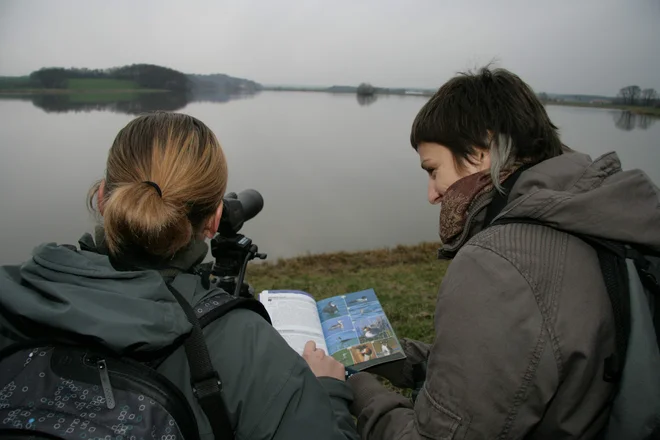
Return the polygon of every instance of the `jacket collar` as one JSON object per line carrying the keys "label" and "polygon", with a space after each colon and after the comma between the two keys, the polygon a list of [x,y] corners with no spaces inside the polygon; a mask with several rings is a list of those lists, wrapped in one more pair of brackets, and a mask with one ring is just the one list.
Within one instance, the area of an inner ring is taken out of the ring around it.
{"label": "jacket collar", "polygon": [[460,233],[448,241],[443,243],[441,247],[438,251],[438,259],[453,259],[463,245],[471,238],[483,230],[487,207],[493,199],[495,192],[495,188],[488,191],[479,195],[473,199],[467,211],[467,215],[463,229]]}
{"label": "jacket collar", "polygon": [[85,233],[79,240],[79,245],[81,250],[88,251],[108,256],[112,265],[118,270],[156,270],[160,272],[164,275],[175,275],[182,272],[189,272],[195,267],[202,263],[208,253],[208,246],[203,240],[195,240],[170,258],[159,258],[143,253],[135,252],[137,253],[123,255],[119,258],[115,258],[110,255],[105,239],[105,234],[102,226],[96,226],[94,233],[94,237],[89,233]]}
{"label": "jacket collar", "polygon": [[[624,171],[616,152],[610,152],[592,160],[588,155],[571,151],[537,164],[523,172],[509,193],[507,204],[497,218],[523,218],[546,224],[569,233],[586,234],[603,239],[644,246],[654,250],[660,250],[660,195],[660,188],[643,172],[636,169]],[[461,233],[446,242],[439,251],[439,258],[453,258],[463,245],[472,237],[483,230],[487,207],[491,202],[495,193],[491,190],[475,197],[468,205],[465,226]]]}

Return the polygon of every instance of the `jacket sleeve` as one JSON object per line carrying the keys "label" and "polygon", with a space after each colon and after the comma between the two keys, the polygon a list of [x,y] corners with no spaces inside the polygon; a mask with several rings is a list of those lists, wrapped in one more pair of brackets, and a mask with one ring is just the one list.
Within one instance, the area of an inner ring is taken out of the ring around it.
{"label": "jacket sleeve", "polygon": [[401,388],[413,388],[415,381],[420,379],[414,376],[414,366],[428,360],[429,353],[431,348],[430,344],[406,338],[401,338],[400,343],[406,357],[402,362],[387,363],[369,368],[369,372],[383,377],[389,380],[395,386]]}
{"label": "jacket sleeve", "polygon": [[465,246],[451,264],[439,291],[435,314],[436,337],[429,354],[426,382],[414,405],[404,397],[384,389],[373,376],[361,372],[349,378],[356,397],[351,409],[358,418],[358,429],[363,439],[447,439],[522,438],[542,416],[544,407],[551,398],[558,384],[557,366],[536,298],[526,279],[510,262],[489,250],[474,246]]}
{"label": "jacket sleeve", "polygon": [[[316,440],[358,440],[359,438],[354,420],[349,411],[349,406],[352,402],[353,396],[352,390],[346,382],[331,378],[316,378],[305,363],[296,366],[292,372],[287,385],[267,411],[275,416],[268,416],[268,423],[274,427],[272,440],[308,440],[312,437]],[[279,423],[274,423],[279,419]]]}
{"label": "jacket sleeve", "polygon": [[210,332],[207,342],[210,347],[222,347],[213,360],[223,378],[229,409],[234,415],[237,439],[270,440],[355,440],[359,438],[354,420],[349,411],[349,406],[353,400],[352,390],[346,382],[330,378],[316,378],[304,359],[290,347],[271,325],[251,311],[235,310],[220,320],[217,331]]}

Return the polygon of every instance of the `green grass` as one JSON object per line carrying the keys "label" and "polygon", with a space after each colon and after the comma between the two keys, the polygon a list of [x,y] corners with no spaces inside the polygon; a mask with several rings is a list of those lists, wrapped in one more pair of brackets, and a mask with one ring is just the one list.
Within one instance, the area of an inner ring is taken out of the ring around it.
{"label": "green grass", "polygon": [[139,91],[131,92],[133,91],[119,92],[110,92],[104,93],[91,91],[87,93],[81,93],[73,92],[69,94],[69,101],[73,103],[103,103],[107,102],[130,101],[135,100],[139,95]]}
{"label": "green grass", "polygon": [[22,76],[20,77],[0,77],[0,89],[16,89],[34,87],[30,80],[29,76]]}
{"label": "green grass", "polygon": [[83,78],[81,79],[69,79],[67,83],[67,88],[73,90],[124,90],[139,89],[140,87],[135,81],[110,79],[89,79]]}
{"label": "green grass", "polygon": [[[313,295],[316,300],[370,288],[374,289],[398,338],[404,337],[432,343],[434,338],[433,319],[438,288],[448,266],[448,262],[437,258],[438,243],[424,243],[419,245],[350,253],[344,252],[306,256],[266,263],[250,264],[245,278],[255,289],[256,293],[269,289],[292,289],[305,291]],[[377,377],[386,388],[410,398],[411,390],[396,388],[383,377]],[[340,351],[335,358],[342,362]]]}
{"label": "green grass", "polygon": [[293,289],[306,291],[314,296],[317,300],[341,294],[373,288],[382,304],[384,310],[398,337],[407,337],[431,343],[433,339],[433,318],[438,288],[449,262],[437,260],[437,243],[426,243],[415,246],[402,246],[387,250],[379,250],[351,253],[338,253],[307,256],[284,260],[274,263],[252,264],[248,268],[246,279],[258,292],[268,289]]}
{"label": "green grass", "polygon": [[[110,79],[71,79],[67,80],[67,87],[59,89],[49,89],[43,88],[38,84],[30,82],[29,77],[0,77],[0,94],[13,95],[18,93],[31,94],[72,94],[72,102],[98,102],[99,98],[106,101],[128,100],[135,99],[138,93],[144,93],[167,92],[167,90],[141,88],[135,81]],[[86,94],[90,96],[83,96]]]}

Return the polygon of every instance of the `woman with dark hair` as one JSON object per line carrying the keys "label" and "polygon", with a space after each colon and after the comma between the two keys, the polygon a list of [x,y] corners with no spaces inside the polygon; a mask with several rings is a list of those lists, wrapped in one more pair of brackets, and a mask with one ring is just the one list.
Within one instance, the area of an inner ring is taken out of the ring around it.
{"label": "woman with dark hair", "polygon": [[[264,318],[250,309],[234,309],[206,326],[200,339],[206,343],[208,361],[220,377],[203,377],[202,388],[193,388],[193,363],[205,360],[191,355],[181,341],[196,335],[185,309],[213,307],[228,295],[195,270],[209,252],[205,239],[215,236],[221,218],[228,174],[226,158],[213,132],[202,122],[186,114],[158,113],[137,117],[120,130],[109,152],[105,175],[90,191],[90,204],[103,218],[94,236],[85,233],[79,247],[47,243],[36,248],[31,259],[22,265],[0,267],[0,350],[18,341],[47,338],[54,341],[85,341],[84,348],[99,347],[125,359],[151,359],[156,352],[169,354],[157,363],[156,372],[172,383],[189,404],[201,439],[212,439],[219,419],[228,418],[226,429],[238,439],[354,439],[358,437],[348,408],[353,396],[345,381],[345,367],[309,342],[301,358]],[[0,428],[28,428],[55,429],[51,435],[98,436],[102,429],[113,431],[112,438],[136,438],[146,431],[149,438],[179,438],[175,420],[160,424],[139,413],[130,415],[128,398],[119,404],[127,379],[109,375],[101,364],[97,373],[93,366],[83,384],[57,376],[50,384],[56,395],[43,395],[49,391],[46,373],[42,372],[22,390],[38,393],[21,407],[21,400],[15,401],[17,409],[11,409],[10,391],[15,384],[6,369],[0,369]],[[202,407],[203,398],[218,391],[220,384],[223,404]],[[105,402],[111,421],[104,427],[102,416],[89,409],[92,403],[98,412]],[[101,380],[90,393],[78,389]],[[140,412],[147,400],[140,394]],[[200,354],[199,344],[193,353]]]}
{"label": "woman with dark hair", "polygon": [[414,402],[386,389],[368,373],[356,373],[349,380],[356,397],[351,411],[358,419],[358,429],[364,439],[589,439],[598,437],[607,422],[616,385],[609,378],[609,360],[615,350],[615,329],[613,313],[596,250],[573,233],[584,234],[660,250],[660,189],[640,170],[623,171],[615,152],[594,160],[563,146],[556,129],[536,95],[520,78],[508,71],[483,69],[476,74],[462,74],[445,83],[420,111],[412,124],[411,143],[428,175],[428,200],[441,206],[439,232],[442,243],[440,257],[453,259],[440,286],[434,317],[435,337],[432,345],[407,340],[401,341],[408,358],[401,373],[389,379],[399,387],[414,387],[416,366],[425,366],[424,384]]}

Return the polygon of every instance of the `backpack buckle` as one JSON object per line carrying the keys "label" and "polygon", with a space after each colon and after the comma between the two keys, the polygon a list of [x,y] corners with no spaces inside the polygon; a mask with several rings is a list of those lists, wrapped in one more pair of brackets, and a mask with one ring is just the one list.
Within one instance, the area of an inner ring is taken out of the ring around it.
{"label": "backpack buckle", "polygon": [[625,257],[633,259],[634,263],[643,286],[655,294],[660,294],[660,282],[651,270],[651,263],[642,253],[635,249],[632,249]]}
{"label": "backpack buckle", "polygon": [[192,384],[192,390],[195,397],[199,399],[202,399],[211,395],[219,393],[222,391],[222,383],[218,374],[215,369],[209,378],[203,379]]}

